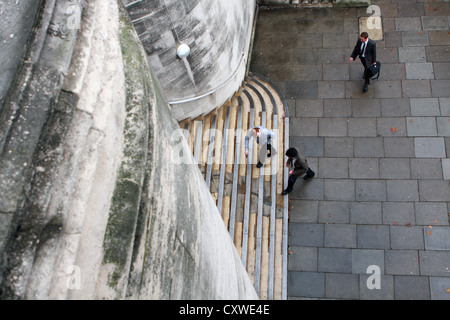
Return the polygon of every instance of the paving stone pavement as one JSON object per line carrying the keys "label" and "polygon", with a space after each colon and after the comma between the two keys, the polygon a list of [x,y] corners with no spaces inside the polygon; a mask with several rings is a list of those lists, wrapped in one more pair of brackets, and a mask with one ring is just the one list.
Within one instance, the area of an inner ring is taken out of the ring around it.
{"label": "paving stone pavement", "polygon": [[368,93],[363,93],[362,67],[359,61],[349,62],[349,57],[359,35],[359,18],[370,16],[364,8],[328,8],[261,11],[258,19],[250,70],[271,79],[284,94],[289,105],[290,119],[290,143],[307,157],[317,177],[307,182],[299,179],[290,195],[288,293],[288,299],[450,299],[450,55],[450,5],[449,1],[401,0],[371,0],[381,11],[383,39],[377,41],[377,56],[382,65],[380,80],[371,82]]}

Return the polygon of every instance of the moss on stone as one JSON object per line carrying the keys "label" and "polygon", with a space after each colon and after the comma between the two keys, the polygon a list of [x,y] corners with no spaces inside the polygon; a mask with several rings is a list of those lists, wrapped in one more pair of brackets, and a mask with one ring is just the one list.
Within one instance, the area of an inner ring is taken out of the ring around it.
{"label": "moss on stone", "polygon": [[120,0],[118,0],[119,12],[119,37],[124,67],[125,89],[126,98],[124,132],[124,144],[123,155],[112,200],[109,218],[104,240],[104,264],[115,264],[114,270],[109,276],[109,285],[116,291],[118,296],[122,295],[119,285],[121,279],[127,276],[133,247],[140,209],[141,195],[148,157],[149,137],[149,125],[151,85],[149,70],[144,52],[126,11]]}

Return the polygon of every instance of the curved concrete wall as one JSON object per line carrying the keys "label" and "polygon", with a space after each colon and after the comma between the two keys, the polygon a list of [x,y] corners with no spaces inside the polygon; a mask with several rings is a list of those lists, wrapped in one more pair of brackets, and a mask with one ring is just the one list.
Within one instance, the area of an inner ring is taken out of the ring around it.
{"label": "curved concrete wall", "polygon": [[[159,88],[138,37],[120,0],[51,0],[41,2],[23,66],[19,71],[1,109],[0,192],[0,298],[8,299],[256,299],[257,295],[243,266],[196,165],[177,162],[180,149],[184,150],[184,159],[192,159],[185,140],[172,140],[179,126],[172,116],[166,99]],[[67,28],[68,18],[76,20],[81,18],[80,25],[75,29]]]}
{"label": "curved concrete wall", "polygon": [[[256,4],[256,0],[233,0],[221,1],[199,0],[166,0],[162,1],[134,0],[123,0],[146,51],[149,62],[153,69],[169,102],[178,102],[171,104],[172,113],[177,120],[193,117],[207,113],[220,106],[238,90],[244,78],[254,19]],[[181,42],[190,46],[191,54],[185,59],[177,58],[176,49]],[[203,95],[207,95],[202,99],[197,99],[192,102],[182,102]]]}

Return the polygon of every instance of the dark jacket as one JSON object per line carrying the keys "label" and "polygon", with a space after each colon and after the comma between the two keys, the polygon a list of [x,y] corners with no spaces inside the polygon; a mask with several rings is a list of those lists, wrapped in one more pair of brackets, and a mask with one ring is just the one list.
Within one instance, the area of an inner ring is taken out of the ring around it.
{"label": "dark jacket", "polygon": [[287,162],[286,162],[289,166],[289,170],[291,171],[292,169],[293,173],[292,174],[298,177],[304,174],[308,171],[309,167],[309,166],[306,159],[300,156],[297,156],[292,158],[288,158]]}
{"label": "dark jacket", "polygon": [[[365,52],[365,56],[367,64],[367,67],[371,65],[375,62],[377,61],[376,58],[376,42],[370,39],[369,38],[366,48]],[[362,42],[359,38],[358,40],[351,55],[352,58],[354,59],[362,54],[361,50]]]}

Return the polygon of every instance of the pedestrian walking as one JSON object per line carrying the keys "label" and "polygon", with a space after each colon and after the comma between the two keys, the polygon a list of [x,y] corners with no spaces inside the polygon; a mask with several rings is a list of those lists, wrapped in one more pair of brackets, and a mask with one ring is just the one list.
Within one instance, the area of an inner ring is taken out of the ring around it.
{"label": "pedestrian walking", "polygon": [[270,130],[261,126],[255,126],[248,131],[245,137],[245,153],[246,157],[248,156],[249,142],[251,137],[255,138],[260,147],[259,158],[258,164],[255,166],[258,168],[262,167],[265,161],[266,157],[271,157],[272,153],[276,154],[276,150],[272,147],[272,142],[275,138],[275,134]]}
{"label": "pedestrian walking", "polygon": [[286,155],[288,159],[285,166],[289,168],[289,173],[288,184],[287,188],[282,192],[282,195],[286,195],[292,191],[294,184],[298,178],[305,174],[303,179],[306,180],[310,179],[315,176],[315,172],[311,170],[307,162],[306,158],[300,156],[296,148],[290,148],[286,151]]}
{"label": "pedestrian walking", "polygon": [[363,89],[363,93],[368,91],[368,86],[370,83],[370,78],[371,76],[369,70],[371,66],[376,64],[376,44],[374,40],[369,39],[367,32],[362,32],[356,44],[352,53],[349,61],[353,62],[358,55],[364,68],[364,72],[363,79],[365,80]]}

